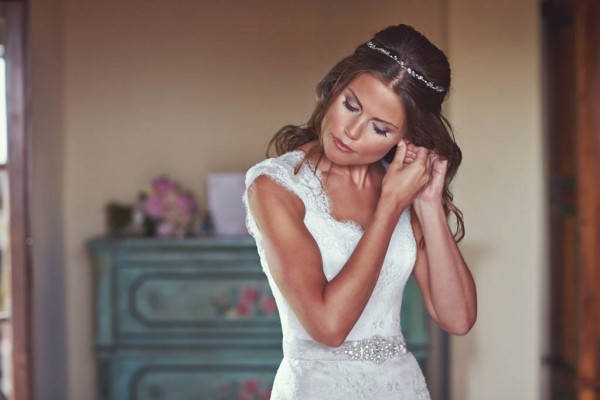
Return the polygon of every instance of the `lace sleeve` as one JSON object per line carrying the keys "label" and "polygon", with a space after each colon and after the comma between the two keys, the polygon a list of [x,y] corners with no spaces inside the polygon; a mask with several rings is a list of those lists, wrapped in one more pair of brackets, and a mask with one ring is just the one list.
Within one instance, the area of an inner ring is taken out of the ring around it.
{"label": "lace sleeve", "polygon": [[248,201],[247,197],[248,189],[257,178],[262,175],[267,176],[287,190],[293,193],[302,199],[304,197],[299,187],[299,180],[298,176],[294,174],[294,164],[284,158],[280,157],[267,159],[255,165],[247,171],[245,182],[246,189],[243,195],[243,200],[246,210],[246,225],[249,233],[257,240],[260,238],[260,233],[248,205]]}

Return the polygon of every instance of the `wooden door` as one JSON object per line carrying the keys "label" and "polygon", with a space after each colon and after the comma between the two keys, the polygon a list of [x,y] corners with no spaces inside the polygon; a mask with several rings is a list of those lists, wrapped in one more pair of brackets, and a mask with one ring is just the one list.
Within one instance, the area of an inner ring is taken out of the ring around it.
{"label": "wooden door", "polygon": [[546,94],[546,124],[548,133],[550,205],[551,313],[551,353],[547,358],[547,365],[550,369],[551,398],[557,400],[569,399],[586,400],[600,399],[600,4],[599,0],[548,0],[543,3],[545,40]]}
{"label": "wooden door", "polygon": [[30,173],[29,169],[30,155],[29,136],[28,132],[26,70],[26,2],[15,0],[0,0],[0,11],[5,27],[6,99],[8,161],[6,165],[8,173],[10,224],[9,222],[10,242],[9,248],[10,290],[11,305],[8,320],[12,330],[12,369],[13,383],[11,399],[18,400],[30,400],[34,397],[32,392],[31,337],[31,272],[30,253],[31,239],[29,231],[29,191]]}

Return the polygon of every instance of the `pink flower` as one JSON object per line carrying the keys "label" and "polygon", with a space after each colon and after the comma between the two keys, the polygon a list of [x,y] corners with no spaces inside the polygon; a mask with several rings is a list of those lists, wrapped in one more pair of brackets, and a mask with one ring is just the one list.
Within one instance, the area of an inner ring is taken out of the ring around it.
{"label": "pink flower", "polygon": [[154,179],[147,190],[141,194],[141,202],[142,209],[146,217],[159,224],[156,228],[156,233],[158,236],[181,237],[185,237],[198,211],[198,205],[192,193],[184,191],[172,180],[163,176]]}
{"label": "pink flower", "polygon": [[197,205],[192,195],[188,192],[184,193],[179,193],[175,201],[176,207],[183,213],[188,215],[194,213],[197,209]]}
{"label": "pink flower", "polygon": [[159,196],[163,196],[172,191],[175,190],[176,186],[173,181],[166,177],[160,177],[153,180],[151,187],[153,192],[156,192]]}
{"label": "pink flower", "polygon": [[165,212],[165,205],[162,199],[158,196],[154,194],[150,194],[144,201],[143,208],[144,212],[154,219],[158,219],[162,218]]}
{"label": "pink flower", "polygon": [[262,400],[270,400],[271,396],[271,390],[269,390],[271,389],[267,390],[263,393]]}
{"label": "pink flower", "polygon": [[250,311],[250,307],[247,303],[241,302],[236,305],[236,315],[241,316],[246,316],[248,315]]}
{"label": "pink flower", "polygon": [[258,380],[250,379],[248,379],[242,383],[242,392],[251,396],[258,394],[260,384]]}
{"label": "pink flower", "polygon": [[257,302],[260,296],[260,291],[258,288],[254,287],[247,287],[243,290],[242,294],[242,298],[247,302],[252,303]]}
{"label": "pink flower", "polygon": [[261,310],[267,314],[271,314],[276,312],[277,311],[277,307],[275,299],[272,297],[268,297],[263,299],[261,303]]}

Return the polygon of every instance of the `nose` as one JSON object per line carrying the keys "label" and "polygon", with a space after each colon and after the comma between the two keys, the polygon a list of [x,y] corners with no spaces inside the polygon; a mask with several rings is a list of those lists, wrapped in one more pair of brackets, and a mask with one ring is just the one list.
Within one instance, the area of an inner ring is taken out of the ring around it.
{"label": "nose", "polygon": [[354,140],[358,139],[360,137],[361,125],[360,119],[361,118],[357,117],[348,121],[344,129],[346,136],[351,139]]}

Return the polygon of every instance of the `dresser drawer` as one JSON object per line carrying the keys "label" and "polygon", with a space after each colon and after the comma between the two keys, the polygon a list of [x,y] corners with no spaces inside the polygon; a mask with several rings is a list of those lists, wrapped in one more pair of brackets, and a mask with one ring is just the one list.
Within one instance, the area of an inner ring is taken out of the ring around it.
{"label": "dresser drawer", "polygon": [[[241,398],[268,399],[273,382],[274,376],[282,356],[281,351],[239,351],[221,350],[219,351],[203,351],[171,352],[164,354],[154,351],[147,352],[115,354],[112,360],[112,371],[107,375],[112,375],[110,393],[106,393],[104,397],[113,400],[224,400]],[[243,397],[244,392],[247,396]]]}
{"label": "dresser drawer", "polygon": [[194,253],[187,253],[185,258],[166,252],[149,254],[131,253],[120,255],[116,277],[116,295],[117,338],[125,340],[147,335],[173,335],[178,336],[191,335],[196,338],[211,338],[214,342],[239,335],[260,340],[272,335],[280,335],[281,329],[274,299],[255,252],[246,254],[238,252],[226,253],[207,250]]}
{"label": "dresser drawer", "polygon": [[[94,290],[95,350],[98,369],[97,400],[234,400],[243,393],[255,395],[238,398],[266,398],[282,356],[280,322],[266,276],[262,271],[254,242],[251,238],[204,238],[179,240],[137,239],[101,239],[90,241],[89,247],[92,258]],[[409,347],[421,363],[425,361],[428,353],[427,315],[416,284],[411,277],[407,285],[402,306],[402,323]]]}

